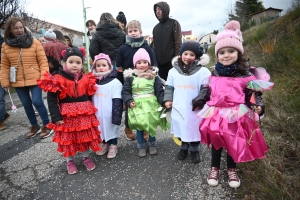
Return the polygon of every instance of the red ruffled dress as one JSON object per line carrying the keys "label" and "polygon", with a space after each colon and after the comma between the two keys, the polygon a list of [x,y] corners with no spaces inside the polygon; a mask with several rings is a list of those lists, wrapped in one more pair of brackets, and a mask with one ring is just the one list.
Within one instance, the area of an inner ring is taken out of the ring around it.
{"label": "red ruffled dress", "polygon": [[[100,132],[98,128],[100,123],[95,115],[97,109],[94,104],[87,98],[95,93],[97,89],[95,76],[94,78],[91,73],[82,75],[77,81],[69,79],[59,74],[51,75],[50,73],[46,72],[43,80],[38,80],[38,86],[46,92],[56,95],[57,103],[62,119],[65,123],[58,125],[54,123],[49,123],[47,127],[55,131],[52,141],[58,143],[57,151],[63,153],[64,157],[74,156],[78,152],[84,152],[90,148],[92,150],[96,152],[101,150],[100,144],[102,141],[100,137]],[[48,106],[52,117],[51,106],[58,108],[53,104],[49,104],[49,98],[48,101]]]}

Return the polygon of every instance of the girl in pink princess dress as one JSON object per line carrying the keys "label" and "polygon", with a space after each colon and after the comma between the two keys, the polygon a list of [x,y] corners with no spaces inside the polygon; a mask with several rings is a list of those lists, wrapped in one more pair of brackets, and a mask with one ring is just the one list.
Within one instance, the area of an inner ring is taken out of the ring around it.
{"label": "girl in pink princess dress", "polygon": [[227,151],[227,166],[228,182],[230,187],[235,188],[240,187],[240,180],[236,171],[236,163],[243,162],[247,162],[263,158],[268,150],[267,146],[261,131],[257,123],[258,118],[264,114],[264,104],[262,98],[262,91],[271,89],[274,84],[265,79],[253,75],[250,70],[249,62],[242,57],[244,50],[242,44],[242,35],[239,22],[232,21],[225,25],[224,31],[218,34],[215,52],[218,61],[207,85],[201,88],[200,94],[192,101],[194,110],[201,109],[201,111],[196,115],[202,119],[199,129],[201,136],[201,142],[209,146],[211,144],[212,159],[211,164],[211,168],[207,180],[209,185],[214,186],[218,185],[221,154],[224,147]]}

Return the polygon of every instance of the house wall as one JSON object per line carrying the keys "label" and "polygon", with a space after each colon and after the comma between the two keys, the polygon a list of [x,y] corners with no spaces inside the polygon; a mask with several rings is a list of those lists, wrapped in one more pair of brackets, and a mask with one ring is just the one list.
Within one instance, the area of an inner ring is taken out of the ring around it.
{"label": "house wall", "polygon": [[280,16],[280,11],[274,10],[266,10],[251,17],[251,21],[252,19],[256,24],[260,24],[264,21],[261,20],[271,20]]}
{"label": "house wall", "polygon": [[209,43],[207,44],[215,43],[216,41],[216,34],[210,34],[203,36],[199,41],[200,45],[201,44],[205,42]]}

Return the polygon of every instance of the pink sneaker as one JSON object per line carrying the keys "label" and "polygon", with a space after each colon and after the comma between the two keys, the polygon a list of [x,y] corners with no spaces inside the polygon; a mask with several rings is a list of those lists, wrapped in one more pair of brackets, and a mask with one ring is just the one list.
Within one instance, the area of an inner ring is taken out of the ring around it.
{"label": "pink sneaker", "polygon": [[93,171],[91,170],[95,169],[95,167],[96,167],[94,163],[89,157],[84,157],[86,158],[83,158],[84,165],[85,165],[88,171]]}
{"label": "pink sneaker", "polygon": [[109,150],[109,144],[107,143],[103,144],[102,142],[100,145],[102,149],[101,150],[96,152],[96,155],[100,155],[101,156],[108,152]]}
{"label": "pink sneaker", "polygon": [[109,147],[109,151],[107,157],[108,158],[115,158],[117,153],[117,145],[112,145],[112,143]]}
{"label": "pink sneaker", "polygon": [[69,174],[75,174],[79,171],[78,170],[73,160],[71,160],[67,162],[67,169]]}

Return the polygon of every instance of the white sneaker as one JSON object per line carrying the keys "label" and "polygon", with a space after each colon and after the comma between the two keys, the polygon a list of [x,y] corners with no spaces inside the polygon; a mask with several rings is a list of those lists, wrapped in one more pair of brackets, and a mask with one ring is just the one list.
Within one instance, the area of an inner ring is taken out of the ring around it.
{"label": "white sneaker", "polygon": [[100,146],[102,149],[101,150],[96,152],[96,155],[100,155],[101,156],[107,153],[109,149],[109,144],[107,143],[103,144],[102,142],[100,145]]}
{"label": "white sneaker", "polygon": [[228,176],[228,183],[231,188],[238,188],[240,185],[240,180],[238,176],[235,168],[228,168],[227,172]]}
{"label": "white sneaker", "polygon": [[109,147],[109,151],[107,155],[107,158],[115,158],[117,153],[117,145],[112,145],[112,143]]}
{"label": "white sneaker", "polygon": [[217,186],[218,184],[219,173],[219,169],[216,167],[212,167],[208,175],[207,181],[210,186]]}

